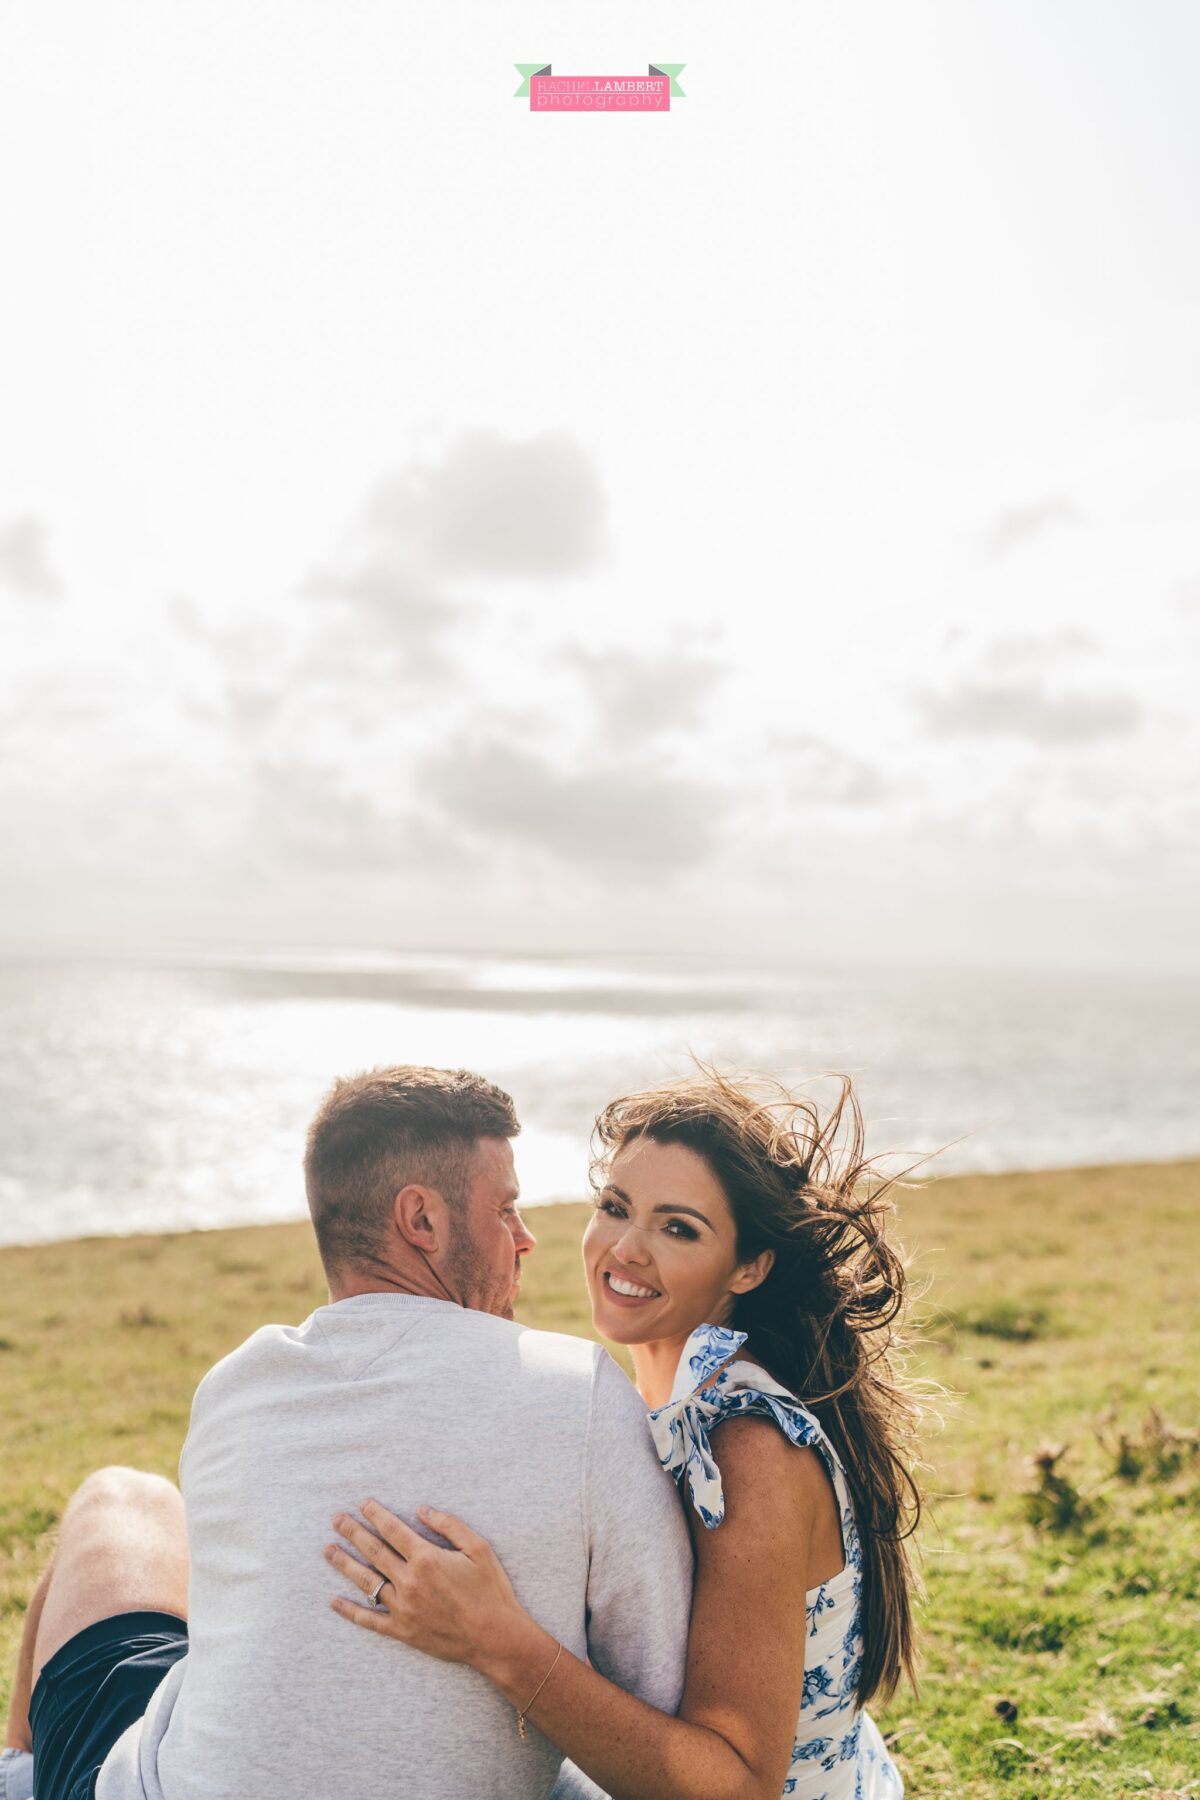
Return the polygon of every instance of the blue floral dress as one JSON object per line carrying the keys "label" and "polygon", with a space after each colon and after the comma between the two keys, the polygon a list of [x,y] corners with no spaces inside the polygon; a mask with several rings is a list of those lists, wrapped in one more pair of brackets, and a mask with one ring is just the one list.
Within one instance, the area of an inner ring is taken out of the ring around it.
{"label": "blue floral dress", "polygon": [[690,1335],[681,1358],[670,1400],[648,1416],[660,1462],[682,1487],[686,1475],[694,1505],[707,1530],[717,1529],[725,1516],[722,1483],[709,1441],[711,1431],[724,1419],[747,1414],[771,1417],[794,1445],[815,1448],[828,1471],[840,1510],[845,1565],[839,1573],[806,1594],[807,1634],[802,1702],[784,1794],[798,1800],[899,1800],[904,1786],[872,1718],[859,1707],[856,1696],[863,1648],[861,1625],[862,1552],[844,1471],[818,1420],[790,1393],[750,1361],[730,1361],[748,1334],[705,1324]]}

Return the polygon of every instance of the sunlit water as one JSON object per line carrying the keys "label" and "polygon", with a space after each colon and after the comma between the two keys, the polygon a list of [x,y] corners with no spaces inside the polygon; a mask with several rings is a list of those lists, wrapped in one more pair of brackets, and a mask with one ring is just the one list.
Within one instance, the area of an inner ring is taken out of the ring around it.
{"label": "sunlit water", "polygon": [[[853,1074],[867,1119],[869,1150],[914,1155],[948,1145],[925,1172],[1055,1166],[1200,1155],[1200,980],[833,969],[803,971],[666,959],[579,960],[417,955],[391,958],[248,958],[187,964],[0,963],[0,1242],[262,1222],[304,1216],[301,1158],[305,1125],[334,1075],[392,1062],[474,1067],[512,1091],[525,1127],[515,1149],[527,1201],[582,1197],[586,1190],[587,1140],[596,1108],[630,1086],[686,1068],[689,1052],[798,1079],[824,1069]],[[836,1090],[818,1082],[808,1091],[826,1101]]]}

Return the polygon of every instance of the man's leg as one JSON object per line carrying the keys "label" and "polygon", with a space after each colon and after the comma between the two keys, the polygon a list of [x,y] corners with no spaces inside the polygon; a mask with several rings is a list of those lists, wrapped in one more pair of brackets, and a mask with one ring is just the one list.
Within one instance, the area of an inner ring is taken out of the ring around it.
{"label": "man's leg", "polygon": [[63,1645],[88,1626],[121,1613],[139,1611],[166,1612],[187,1619],[188,1554],[184,1510],[180,1491],[166,1479],[121,1467],[109,1467],[89,1476],[71,1498],[62,1521],[57,1549],[48,1576],[33,1648],[31,1688],[40,1670]]}
{"label": "man's leg", "polygon": [[[187,1617],[187,1547],[181,1496],[169,1481],[125,1468],[108,1468],[88,1478],[72,1498],[63,1519],[56,1551],[27,1607],[6,1735],[7,1750],[31,1753],[30,1703],[37,1675],[58,1649],[89,1625],[124,1612],[159,1611]],[[31,1793],[28,1756],[22,1755],[0,1768],[0,1788],[7,1793]]]}
{"label": "man's leg", "polygon": [[41,1577],[27,1606],[5,1737],[5,1747],[32,1752],[32,1743],[29,1722],[29,1705],[32,1692],[35,1644],[45,1599],[54,1565],[53,1558]]}

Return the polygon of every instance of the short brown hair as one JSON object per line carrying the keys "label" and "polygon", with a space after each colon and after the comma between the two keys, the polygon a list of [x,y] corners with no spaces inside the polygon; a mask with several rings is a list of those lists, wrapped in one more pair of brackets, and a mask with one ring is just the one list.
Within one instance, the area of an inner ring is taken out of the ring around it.
{"label": "short brown hair", "polygon": [[308,1129],[304,1166],[307,1197],[320,1255],[327,1272],[371,1265],[381,1257],[395,1193],[411,1182],[433,1187],[453,1206],[465,1200],[473,1149],[481,1137],[511,1138],[521,1131],[511,1097],[495,1085],[470,1071],[396,1065],[337,1080],[327,1095]]}

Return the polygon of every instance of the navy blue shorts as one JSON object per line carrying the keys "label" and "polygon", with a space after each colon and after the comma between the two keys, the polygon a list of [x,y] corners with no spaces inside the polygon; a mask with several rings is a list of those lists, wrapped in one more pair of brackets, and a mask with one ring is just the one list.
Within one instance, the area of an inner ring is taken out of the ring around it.
{"label": "navy blue shorts", "polygon": [[97,1775],[110,1749],[125,1730],[145,1713],[152,1695],[171,1667],[188,1651],[187,1623],[168,1612],[127,1612],[96,1622],[71,1638],[44,1664],[34,1688],[29,1709],[37,1800],[93,1800]]}

